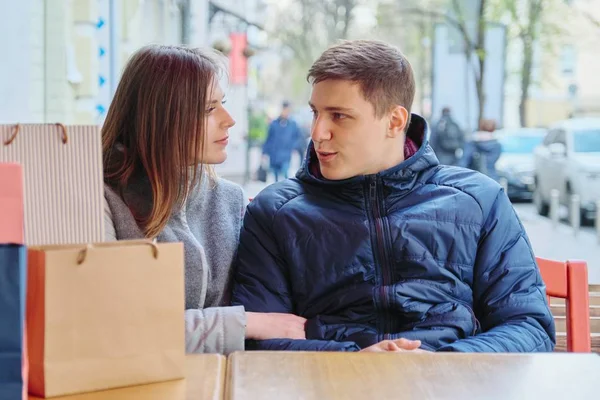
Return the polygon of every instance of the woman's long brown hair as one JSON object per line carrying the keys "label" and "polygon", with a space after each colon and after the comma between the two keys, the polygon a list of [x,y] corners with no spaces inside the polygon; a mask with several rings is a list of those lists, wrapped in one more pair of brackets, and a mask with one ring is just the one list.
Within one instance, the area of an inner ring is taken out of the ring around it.
{"label": "woman's long brown hair", "polygon": [[205,142],[207,99],[214,81],[219,79],[220,67],[214,55],[200,50],[176,46],[151,45],[141,49],[131,58],[124,71],[102,129],[102,138],[105,181],[120,190],[124,190],[134,177],[143,176],[148,178],[152,193],[152,206],[150,211],[142,214],[136,211],[129,205],[139,226],[148,238],[154,238],[162,231],[174,210],[182,205],[190,190],[202,174],[202,164],[199,173],[197,168],[189,168],[197,160],[201,160]]}

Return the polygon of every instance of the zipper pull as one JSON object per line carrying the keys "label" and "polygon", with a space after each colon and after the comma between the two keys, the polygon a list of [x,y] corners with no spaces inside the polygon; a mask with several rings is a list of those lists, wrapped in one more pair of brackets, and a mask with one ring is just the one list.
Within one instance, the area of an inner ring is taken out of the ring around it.
{"label": "zipper pull", "polygon": [[370,195],[374,200],[376,197],[376,181],[375,179],[371,181],[370,186]]}

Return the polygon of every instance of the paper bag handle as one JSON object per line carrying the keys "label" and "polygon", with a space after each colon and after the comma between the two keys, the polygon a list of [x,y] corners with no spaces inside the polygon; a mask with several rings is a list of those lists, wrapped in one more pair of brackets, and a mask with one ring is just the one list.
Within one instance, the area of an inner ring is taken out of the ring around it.
{"label": "paper bag handle", "polygon": [[[16,124],[14,128],[13,133],[10,138],[5,141],[4,145],[8,146],[9,145],[15,140],[17,136],[20,131],[20,124]],[[53,125],[60,127],[62,132],[60,133],[62,133],[61,137],[63,144],[66,144],[68,141],[67,129],[66,126],[60,123],[56,123]]]}
{"label": "paper bag handle", "polygon": [[[158,259],[159,254],[159,250],[157,245],[156,240],[149,241],[148,239],[144,241],[135,241],[135,243],[133,241],[125,242],[123,243],[129,244],[139,244],[137,245],[145,244],[151,246],[152,250],[152,254],[154,259]],[[77,258],[77,265],[80,265],[84,263],[87,257],[88,251],[94,248],[94,244],[87,244],[85,248],[80,251]]]}

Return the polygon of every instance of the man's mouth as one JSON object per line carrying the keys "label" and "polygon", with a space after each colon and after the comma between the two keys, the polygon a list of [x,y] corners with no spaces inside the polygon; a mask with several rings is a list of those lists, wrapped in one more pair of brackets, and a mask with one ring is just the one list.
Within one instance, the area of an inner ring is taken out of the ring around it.
{"label": "man's mouth", "polygon": [[337,152],[319,151],[317,151],[317,156],[320,161],[325,161],[323,162],[331,161],[337,154]]}

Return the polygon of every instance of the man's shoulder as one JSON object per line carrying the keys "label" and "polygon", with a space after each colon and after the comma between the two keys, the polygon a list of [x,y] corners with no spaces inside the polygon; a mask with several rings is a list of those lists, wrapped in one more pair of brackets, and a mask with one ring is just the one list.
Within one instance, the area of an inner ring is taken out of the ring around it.
{"label": "man's shoulder", "polygon": [[431,186],[437,190],[446,190],[450,189],[468,196],[478,203],[485,215],[496,199],[501,191],[501,187],[497,182],[485,175],[479,172],[464,168],[444,165],[445,166],[438,166],[434,174],[428,177],[426,181],[427,186]]}
{"label": "man's shoulder", "polygon": [[274,214],[291,201],[304,193],[303,183],[295,178],[291,178],[269,185],[258,194],[250,203],[248,207],[251,212],[259,212],[269,214]]}

